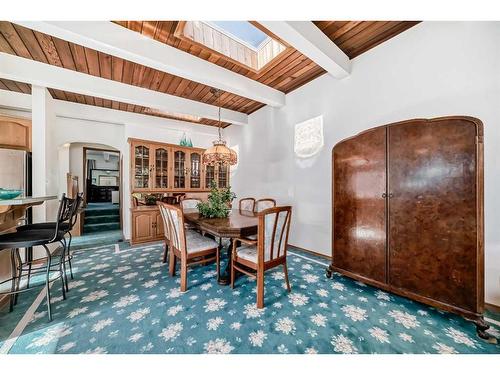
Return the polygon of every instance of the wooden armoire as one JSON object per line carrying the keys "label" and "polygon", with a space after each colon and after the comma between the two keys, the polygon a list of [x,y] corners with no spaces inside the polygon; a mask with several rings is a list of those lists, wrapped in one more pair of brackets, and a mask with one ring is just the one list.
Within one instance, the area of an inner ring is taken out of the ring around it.
{"label": "wooden armoire", "polygon": [[430,119],[415,119],[373,128],[335,144],[332,153],[333,177],[333,235],[332,264],[327,271],[328,277],[335,271],[366,283],[432,306],[461,315],[474,321],[479,335],[486,338],[488,326],[483,319],[484,297],[483,202],[483,127],[481,121],[473,117],[455,116]]}

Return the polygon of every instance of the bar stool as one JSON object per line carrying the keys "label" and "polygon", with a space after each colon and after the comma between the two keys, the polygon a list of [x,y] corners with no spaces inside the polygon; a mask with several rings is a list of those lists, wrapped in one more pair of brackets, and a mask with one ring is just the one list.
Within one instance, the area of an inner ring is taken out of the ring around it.
{"label": "bar stool", "polygon": [[[19,248],[27,248],[37,246],[42,246],[46,254],[46,258],[40,260],[46,260],[46,264],[37,268],[30,274],[45,273],[45,281],[48,317],[50,322],[52,320],[50,292],[50,283],[61,278],[63,300],[66,299],[64,271],[63,271],[66,249],[65,232],[59,229],[64,221],[64,208],[70,203],[63,193],[60,205],[59,206],[55,228],[51,229],[27,230],[0,235],[0,251],[6,251],[10,248],[11,274],[11,278],[1,282],[0,287],[4,284],[11,282],[10,291],[0,291],[0,295],[10,295],[10,310],[12,312],[17,294],[36,288],[41,285],[30,286],[27,284],[24,288],[20,289],[22,276],[22,262],[19,253]],[[61,250],[59,262],[53,263],[53,257],[47,245],[58,242],[62,245]]]}
{"label": "bar stool", "polygon": [[[71,231],[76,223],[79,209],[80,210],[83,203],[83,192],[78,194],[75,199],[68,198],[63,195],[63,199],[61,201],[63,211],[62,216],[63,222],[60,223],[60,230],[69,236],[66,252],[65,263],[68,262],[71,279],[74,279],[72,269],[71,259],[72,261],[71,246],[72,236]],[[23,225],[16,228],[18,232],[30,230],[54,230],[56,226],[57,222],[47,222],[45,223],[39,223]],[[30,250],[29,262],[27,263],[28,269],[28,287],[29,283],[31,268],[32,248]],[[66,291],[68,291],[68,283],[64,264],[65,281],[66,285]]]}

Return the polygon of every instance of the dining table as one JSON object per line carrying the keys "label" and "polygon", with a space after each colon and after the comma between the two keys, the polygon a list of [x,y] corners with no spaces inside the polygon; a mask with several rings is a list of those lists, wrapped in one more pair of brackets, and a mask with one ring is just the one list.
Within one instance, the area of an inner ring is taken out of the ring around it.
{"label": "dining table", "polygon": [[[203,232],[208,233],[219,239],[219,251],[222,251],[222,239],[229,239],[230,243],[227,250],[227,264],[225,270],[217,275],[218,284],[227,285],[231,283],[230,275],[232,244],[234,238],[241,238],[257,234],[258,226],[258,214],[252,211],[236,209],[232,209],[227,217],[223,218],[209,218],[201,216],[197,209],[184,209],[184,215],[185,221]],[[218,268],[220,271],[220,264]]]}

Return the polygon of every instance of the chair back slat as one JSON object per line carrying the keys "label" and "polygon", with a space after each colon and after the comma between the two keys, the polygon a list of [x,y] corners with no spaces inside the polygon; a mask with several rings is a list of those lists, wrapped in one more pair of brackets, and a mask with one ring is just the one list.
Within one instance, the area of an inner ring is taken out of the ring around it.
{"label": "chair back slat", "polygon": [[271,198],[264,198],[256,201],[255,200],[254,211],[257,212],[261,212],[264,210],[274,207],[276,207],[276,200],[275,200]]}
{"label": "chair back slat", "polygon": [[172,246],[183,253],[187,253],[186,246],[186,242],[184,226],[184,221],[183,212],[177,207],[160,202],[156,202],[160,207],[165,209],[166,218],[168,223],[168,227],[169,239]]}
{"label": "chair back slat", "polygon": [[239,200],[239,210],[254,211],[255,207],[255,200],[256,199],[248,197],[250,198],[243,198]]}
{"label": "chair back slat", "polygon": [[63,193],[58,207],[58,210],[56,218],[56,223],[55,228],[54,235],[50,242],[51,242],[55,241],[58,236],[60,229],[61,225],[64,221],[66,214],[68,202],[68,198],[67,198],[65,193]]}
{"label": "chair back slat", "polygon": [[267,262],[286,255],[288,236],[291,219],[291,206],[284,206],[282,207],[276,207],[267,209],[259,213],[258,242],[259,261]]}
{"label": "chair back slat", "polygon": [[[282,245],[283,243],[283,236],[288,237],[287,233],[285,236],[285,231],[288,232],[289,226],[289,224],[287,230],[282,230],[280,236],[279,235],[278,252],[277,257],[280,257],[281,251],[283,248],[283,251],[286,251],[287,237],[285,242],[283,247]],[[284,225],[286,225],[286,223],[289,223],[289,219],[290,211],[286,211],[285,214],[284,214],[281,212],[277,215],[282,217],[284,215]]]}
{"label": "chair back slat", "polygon": [[76,198],[74,202],[69,223],[69,230],[72,230],[74,226],[76,223],[78,216],[78,212],[83,204],[83,192],[76,194]]}
{"label": "chair back slat", "polygon": [[167,240],[170,240],[170,233],[168,213],[168,208],[165,207],[161,202],[157,202],[162,219],[162,221],[164,229],[164,235]]}

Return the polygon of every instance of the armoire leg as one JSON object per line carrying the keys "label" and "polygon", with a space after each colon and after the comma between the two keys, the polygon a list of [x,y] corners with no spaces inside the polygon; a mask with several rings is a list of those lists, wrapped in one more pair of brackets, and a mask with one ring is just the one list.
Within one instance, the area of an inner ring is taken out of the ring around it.
{"label": "armoire leg", "polygon": [[476,327],[476,331],[478,336],[482,339],[488,341],[489,343],[496,344],[497,342],[496,338],[492,337],[491,335],[486,332],[490,327],[490,325],[489,324],[485,322],[484,318],[482,316],[473,321]]}
{"label": "armoire leg", "polygon": [[333,273],[333,265],[330,265],[326,270],[326,274],[327,278],[331,278]]}

